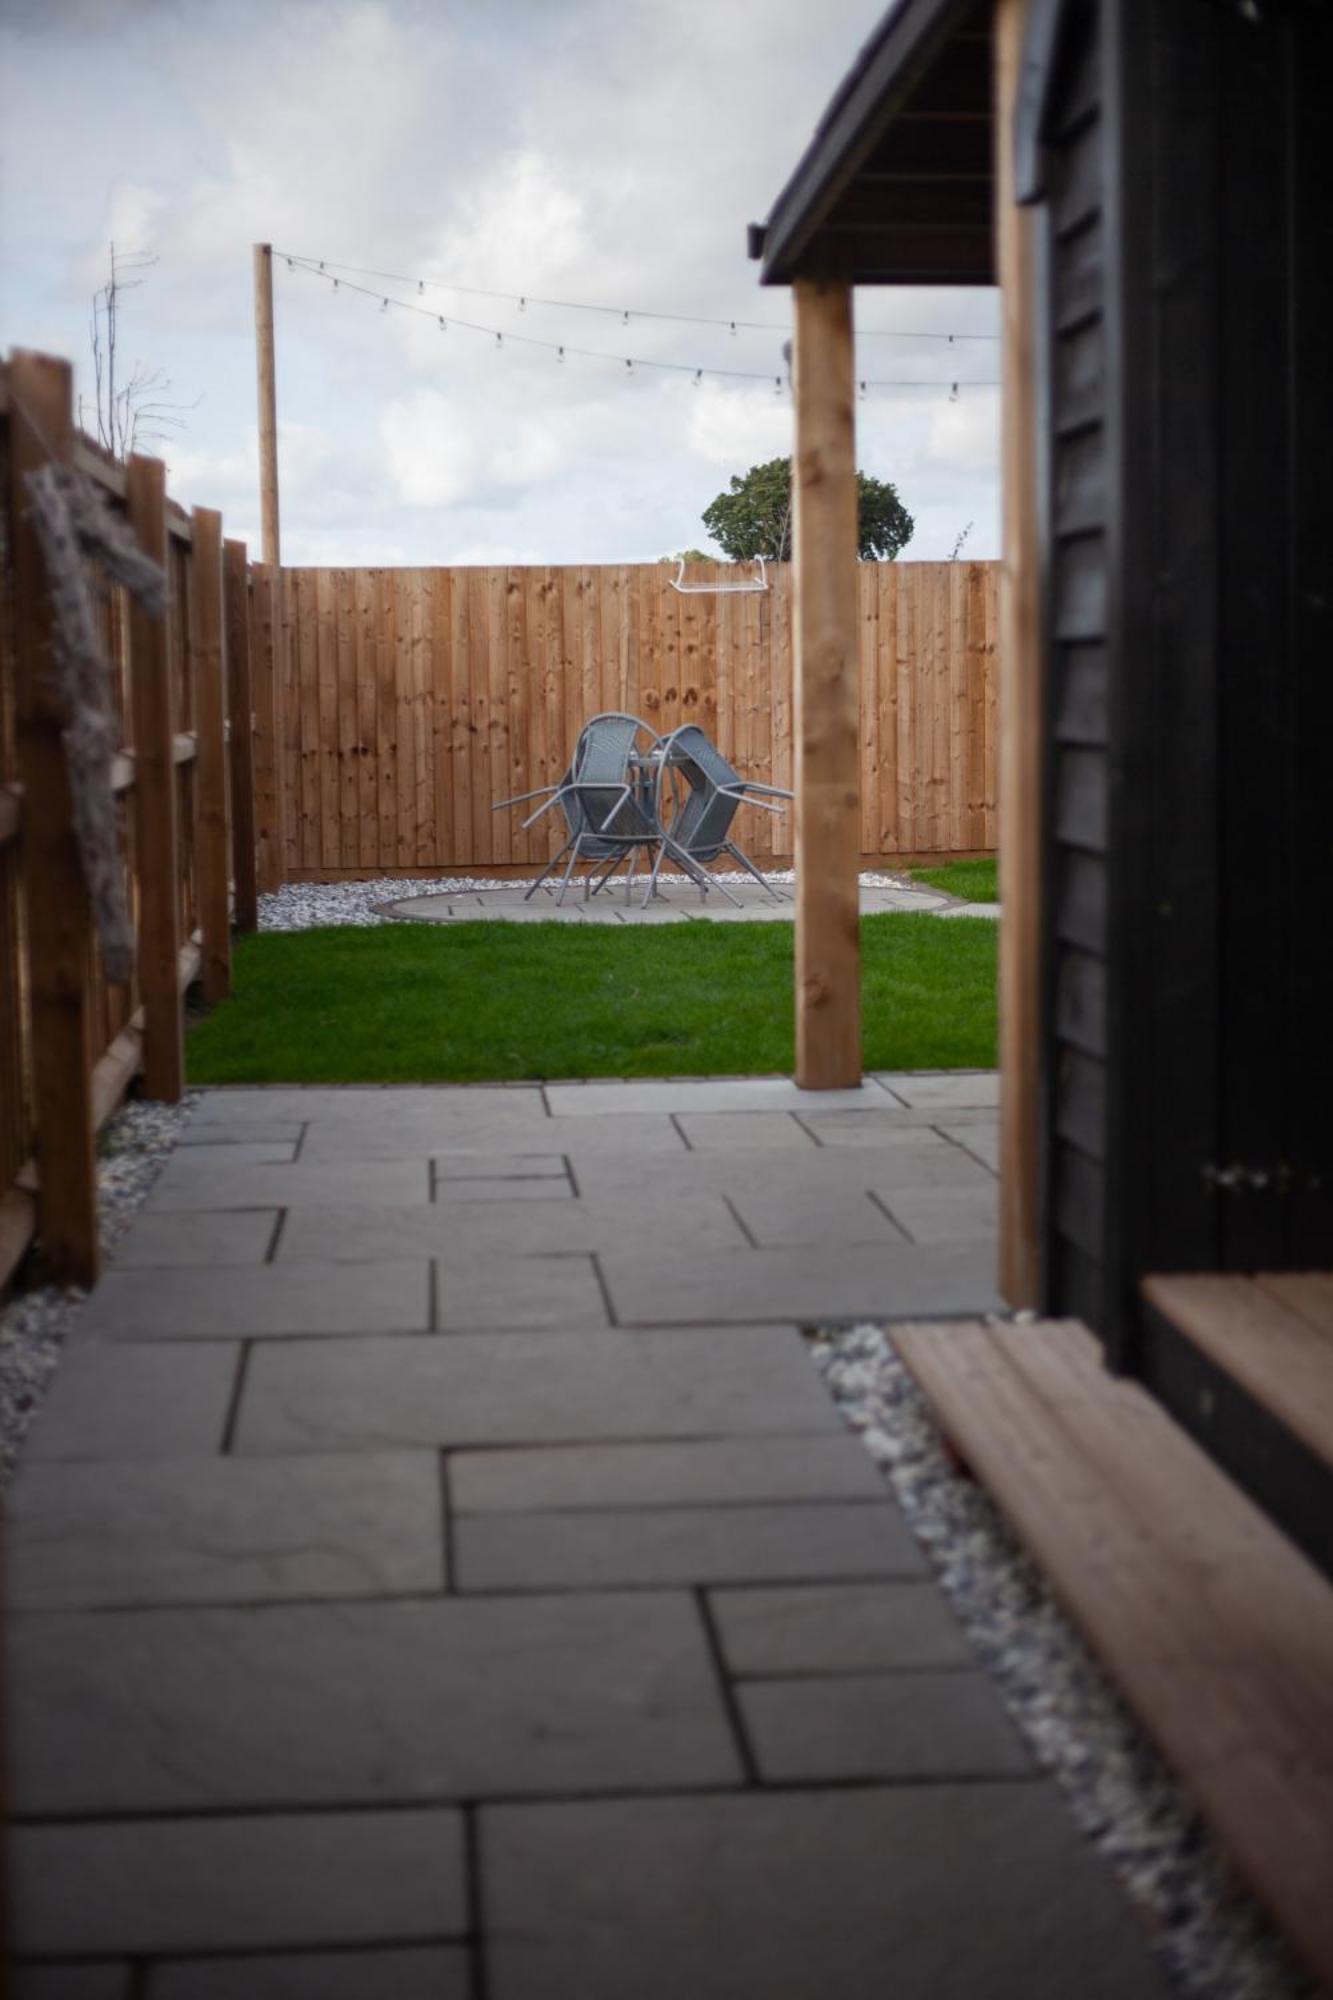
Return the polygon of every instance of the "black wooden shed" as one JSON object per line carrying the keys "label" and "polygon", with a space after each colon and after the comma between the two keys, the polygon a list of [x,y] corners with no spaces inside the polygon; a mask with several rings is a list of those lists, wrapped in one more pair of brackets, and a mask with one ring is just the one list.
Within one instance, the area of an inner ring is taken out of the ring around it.
{"label": "black wooden shed", "polygon": [[[1113,1367],[1142,1376],[1323,1562],[1333,1561],[1327,1474],[1304,1443],[1179,1335],[1163,1276],[1329,1270],[1333,1261],[1333,233],[1325,182],[1333,88],[1333,13],[1314,0],[899,0],[861,55],[764,225],[750,231],[764,282],[796,285],[797,506],[823,507],[808,413],[812,343],[806,339],[807,450],[802,474],[802,332],[855,284],[1000,283],[1003,297],[1005,570],[1001,673],[1003,1281],[1012,1303],[1082,1318],[1101,1338]],[[1333,1362],[1333,1280],[1324,1328]],[[807,574],[820,546],[807,522]]]}

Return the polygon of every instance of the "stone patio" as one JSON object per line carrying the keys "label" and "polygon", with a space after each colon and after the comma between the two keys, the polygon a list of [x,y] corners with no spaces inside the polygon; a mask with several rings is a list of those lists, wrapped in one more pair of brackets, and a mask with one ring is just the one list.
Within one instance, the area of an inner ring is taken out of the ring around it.
{"label": "stone patio", "polygon": [[[404,920],[442,922],[451,920],[562,921],[579,923],[642,924],[693,921],[793,921],[792,884],[775,882],[776,897],[749,880],[727,882],[734,904],[719,889],[705,895],[678,877],[668,876],[648,907],[641,905],[647,878],[640,878],[627,902],[622,878],[585,901],[581,883],[572,883],[560,903],[558,877],[526,900],[524,883],[518,882],[476,890],[453,890],[386,903],[382,912]],[[999,919],[999,906],[992,903],[966,903],[923,886],[897,882],[860,885],[861,915],[903,911]]]}
{"label": "stone patio", "polygon": [[960,1075],[869,1078],[861,1090],[807,1097],[783,1079],[458,1088],[210,1091],[82,1320],[31,1438],[10,1511],[8,1771],[18,2000],[828,2000],[1142,2000],[1160,1990],[1130,1911],[1020,1743],[861,1444],[843,1429],[804,1349],[803,1326],[848,1317],[970,1313],[993,1306],[995,1080]]}

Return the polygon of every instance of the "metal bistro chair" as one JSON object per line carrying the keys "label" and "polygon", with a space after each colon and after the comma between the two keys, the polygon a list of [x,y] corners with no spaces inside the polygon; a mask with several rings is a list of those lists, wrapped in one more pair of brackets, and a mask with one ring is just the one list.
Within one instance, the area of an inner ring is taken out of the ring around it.
{"label": "metal bistro chair", "polygon": [[[702,871],[724,853],[738,862],[776,902],[784,899],[729,834],[739,806],[748,803],[775,814],[784,809],[769,800],[790,800],[792,792],[742,777],[698,724],[685,724],[659,743],[654,816],[670,833],[655,857],[649,894],[654,890],[663,859],[685,854],[694,866],[687,872],[730,895],[725,885]],[[683,778],[688,792],[669,821],[665,818],[666,788]]]}
{"label": "metal bistro chair", "polygon": [[[603,871],[596,884],[599,889],[624,860],[631,862],[635,853],[661,848],[662,834],[654,815],[650,784],[645,777],[655,737],[651,728],[638,717],[619,712],[605,712],[590,719],[581,731],[569,769],[558,784],[497,803],[493,811],[547,795],[544,802],[521,823],[526,830],[556,805],[562,811],[569,834],[564,845],[526,890],[525,902],[568,856],[556,903],[562,904],[577,863],[602,864]],[[592,886],[592,868],[584,880],[585,901]]]}

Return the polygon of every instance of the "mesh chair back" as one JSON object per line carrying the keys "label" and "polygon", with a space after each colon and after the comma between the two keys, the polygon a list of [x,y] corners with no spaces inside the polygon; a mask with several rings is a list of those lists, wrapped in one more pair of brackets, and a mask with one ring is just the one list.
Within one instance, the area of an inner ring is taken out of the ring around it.
{"label": "mesh chair back", "polygon": [[571,834],[583,834],[582,851],[591,856],[606,856],[627,845],[655,838],[655,822],[633,754],[640,737],[652,741],[652,731],[638,718],[614,711],[592,717],[580,734],[562,807]]}
{"label": "mesh chair back", "polygon": [[663,771],[674,769],[685,777],[690,792],[670,825],[671,839],[696,861],[705,862],[715,859],[725,849],[740,801],[719,788],[740,785],[740,775],[700,727],[689,723],[668,736],[663,747]]}

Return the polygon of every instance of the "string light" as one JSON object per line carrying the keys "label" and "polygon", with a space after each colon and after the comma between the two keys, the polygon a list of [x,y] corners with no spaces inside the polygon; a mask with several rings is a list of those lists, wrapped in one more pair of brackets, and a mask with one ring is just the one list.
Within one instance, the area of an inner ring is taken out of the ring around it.
{"label": "string light", "polygon": [[[707,366],[646,356],[630,357],[509,332],[509,341],[553,354],[562,363],[568,355],[599,362],[623,361],[626,372],[633,373],[636,367],[690,376],[694,387],[700,387],[706,375],[722,381],[775,382],[775,393],[781,394],[782,380],[763,371]],[[390,305],[409,313],[418,313],[434,321],[442,332],[448,330],[448,321],[428,306],[419,305],[413,300],[394,297],[330,274],[321,263],[282,254],[289,268],[299,273],[325,278],[335,292],[340,288],[379,301],[380,315],[386,314]],[[922,378],[862,378],[857,385],[862,399],[873,389],[939,391],[949,387],[949,401],[958,401],[961,386],[996,387],[996,382],[980,378],[971,383],[946,383]],[[497,352],[505,346],[505,331],[466,320],[454,319],[454,326],[492,338]]]}
{"label": "string light", "polygon": [[[628,325],[632,313],[635,319],[718,327],[736,335],[738,331],[787,332],[783,324],[662,311],[505,293],[497,290],[452,284],[445,281],[328,260],[330,267],[356,277],[366,277],[415,286],[420,295],[426,288],[447,290],[461,295],[509,302],[524,312],[529,305],[615,316]],[[899,328],[858,328],[856,337],[866,339],[944,340],[951,345],[959,341],[999,342],[999,334],[954,330]],[[327,262],[296,253],[278,253],[301,265],[325,271]]]}

